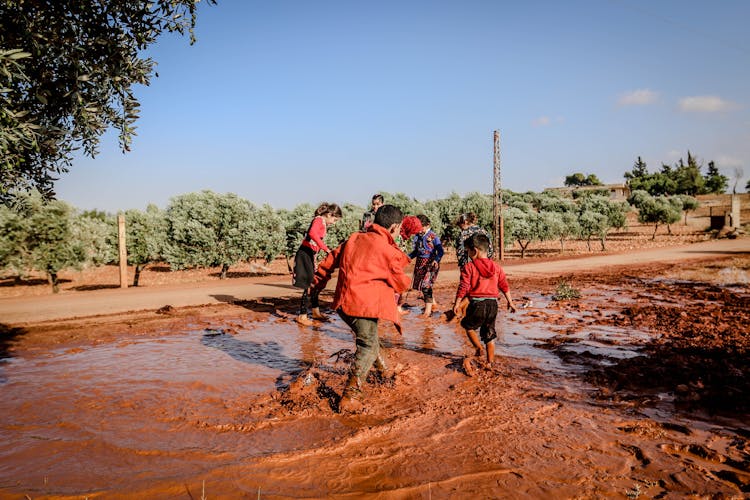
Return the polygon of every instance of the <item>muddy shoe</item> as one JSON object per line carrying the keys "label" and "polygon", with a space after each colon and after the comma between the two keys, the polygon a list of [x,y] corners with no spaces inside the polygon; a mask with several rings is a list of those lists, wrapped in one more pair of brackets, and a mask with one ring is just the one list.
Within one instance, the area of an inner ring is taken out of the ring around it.
{"label": "muddy shoe", "polygon": [[360,400],[352,396],[344,395],[339,402],[339,413],[358,413],[363,410],[364,406]]}
{"label": "muddy shoe", "polygon": [[305,314],[301,314],[296,317],[296,322],[301,325],[306,326],[311,326],[314,324],[312,320]]}

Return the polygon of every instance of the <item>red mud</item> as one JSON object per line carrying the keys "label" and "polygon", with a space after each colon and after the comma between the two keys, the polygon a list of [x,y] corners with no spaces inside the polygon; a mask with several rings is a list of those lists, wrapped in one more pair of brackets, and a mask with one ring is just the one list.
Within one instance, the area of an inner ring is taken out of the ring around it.
{"label": "red mud", "polygon": [[[551,298],[561,277],[531,278],[512,284],[518,303],[529,306],[499,319],[498,363],[467,378],[461,367],[462,356],[471,351],[459,327],[438,314],[428,321],[418,317],[420,303],[413,299],[403,338],[389,326],[382,331],[395,379],[370,379],[365,388],[366,407],[359,415],[336,412],[353,345],[350,332],[337,317],[308,329],[292,322],[296,302],[269,300],[124,315],[5,328],[0,346],[0,416],[0,498],[202,498],[286,498],[290,497],[477,498],[746,498],[750,493],[749,365],[750,329],[750,255],[733,258],[681,265],[661,264],[563,277],[582,293],[579,300],[556,302]],[[444,282],[436,294],[439,304],[448,306],[456,284]]]}

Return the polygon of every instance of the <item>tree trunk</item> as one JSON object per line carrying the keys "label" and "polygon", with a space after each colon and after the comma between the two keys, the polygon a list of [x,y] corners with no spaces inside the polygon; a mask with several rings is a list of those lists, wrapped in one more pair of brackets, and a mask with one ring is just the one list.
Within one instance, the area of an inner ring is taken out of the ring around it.
{"label": "tree trunk", "polygon": [[530,242],[531,241],[526,242],[525,246],[519,239],[518,242],[521,248],[521,258],[522,260],[525,256],[525,252]]}
{"label": "tree trunk", "polygon": [[687,226],[687,221],[688,213],[689,212],[685,211],[684,220],[684,225]]}
{"label": "tree trunk", "polygon": [[48,274],[48,280],[51,285],[52,285],[53,293],[58,293],[59,291],[59,287],[58,276],[56,272],[49,271]]}
{"label": "tree trunk", "polygon": [[146,264],[136,264],[135,267],[134,277],[133,284],[134,288],[139,286],[139,280],[141,272],[148,265]]}
{"label": "tree trunk", "polygon": [[563,254],[564,252],[564,242],[565,242],[564,238],[562,238],[560,239],[561,247],[561,252],[559,253]]}
{"label": "tree trunk", "polygon": [[656,239],[655,238],[658,228],[658,224],[655,224],[655,227],[654,232],[652,236],[652,241]]}
{"label": "tree trunk", "polygon": [[667,224],[668,233],[669,235],[673,234],[671,232],[671,225],[669,224]]}
{"label": "tree trunk", "polygon": [[606,251],[606,235],[604,235],[600,237],[601,251]]}
{"label": "tree trunk", "polygon": [[591,249],[590,236],[588,236],[587,239],[587,244],[588,250],[590,253]]}
{"label": "tree trunk", "polygon": [[229,265],[227,264],[223,264],[222,267],[220,278],[221,279],[225,279],[227,274],[228,268],[229,270]]}

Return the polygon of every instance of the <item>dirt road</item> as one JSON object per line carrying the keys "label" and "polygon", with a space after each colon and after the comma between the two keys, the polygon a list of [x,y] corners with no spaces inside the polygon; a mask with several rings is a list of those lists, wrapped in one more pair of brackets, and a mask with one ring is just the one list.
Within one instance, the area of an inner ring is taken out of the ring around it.
{"label": "dirt road", "polygon": [[[64,292],[56,295],[4,298],[0,300],[0,322],[9,325],[23,325],[53,320],[159,309],[164,306],[181,307],[223,303],[239,300],[249,300],[263,298],[277,298],[297,295],[298,291],[291,286],[289,279],[267,278],[239,278],[220,283],[213,282],[209,283],[146,288],[110,289],[79,292]],[[750,238],[743,238],[734,240],[722,239],[682,246],[603,255],[589,256],[543,262],[529,263],[514,261],[505,264],[506,271],[511,279],[525,276],[567,274],[621,265],[645,264],[663,261],[683,261],[711,256],[729,255],[750,251]],[[441,273],[441,282],[456,281],[458,277],[457,270],[446,270]]]}

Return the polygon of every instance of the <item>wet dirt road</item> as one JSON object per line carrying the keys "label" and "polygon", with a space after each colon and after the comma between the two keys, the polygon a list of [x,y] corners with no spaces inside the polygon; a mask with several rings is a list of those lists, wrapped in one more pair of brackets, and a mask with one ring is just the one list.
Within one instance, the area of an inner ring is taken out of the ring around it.
{"label": "wet dirt road", "polygon": [[[428,320],[418,317],[420,302],[413,297],[403,337],[387,326],[382,333],[396,378],[372,381],[366,385],[367,409],[359,415],[337,414],[335,401],[345,381],[352,341],[350,331],[338,318],[303,329],[292,321],[297,301],[268,298],[194,308],[151,322],[126,314],[119,320],[95,319],[6,329],[0,366],[0,498],[200,498],[204,489],[207,498],[360,498],[686,498],[742,498],[750,492],[750,432],[747,425],[748,409],[727,388],[747,394],[747,358],[750,293],[746,282],[718,287],[653,279],[666,267],[641,264],[637,267],[605,269],[573,281],[584,297],[578,301],[562,304],[550,299],[558,276],[518,278],[513,284],[518,301],[531,306],[499,318],[498,366],[467,378],[460,366],[469,346],[457,325],[438,316]],[[455,285],[446,280],[436,295],[440,304],[449,304]],[[721,274],[731,263],[723,261],[699,272]]]}

